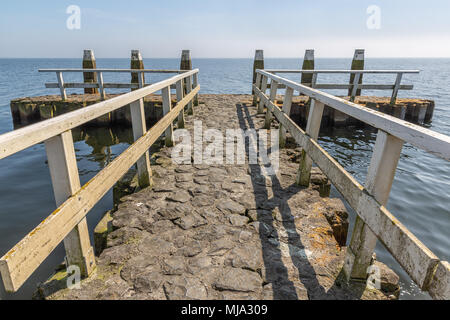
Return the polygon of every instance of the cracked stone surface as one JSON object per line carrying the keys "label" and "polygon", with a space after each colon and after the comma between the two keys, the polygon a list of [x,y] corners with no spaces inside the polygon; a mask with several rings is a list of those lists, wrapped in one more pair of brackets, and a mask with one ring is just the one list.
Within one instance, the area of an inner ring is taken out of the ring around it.
{"label": "cracked stone surface", "polygon": [[[292,299],[387,299],[380,291],[356,286],[348,286],[340,281],[345,252],[345,241],[348,224],[345,208],[340,200],[320,197],[317,184],[328,184],[327,179],[314,167],[312,187],[302,188],[295,185],[300,148],[288,141],[286,149],[280,150],[280,170],[275,176],[264,176],[261,166],[256,164],[224,165],[186,164],[177,166],[170,161],[172,148],[164,148],[154,155],[156,164],[152,166],[155,186],[125,197],[113,216],[114,231],[108,235],[107,246],[97,259],[97,271],[82,282],[79,290],[64,289],[54,292],[44,284],[39,291],[48,299]],[[256,108],[251,106],[251,96],[235,95],[200,95],[201,104],[195,108],[195,116],[186,116],[186,128],[192,132],[194,120],[202,120],[204,129],[216,129],[222,132],[230,128],[259,129],[263,127],[264,117],[258,116]]]}

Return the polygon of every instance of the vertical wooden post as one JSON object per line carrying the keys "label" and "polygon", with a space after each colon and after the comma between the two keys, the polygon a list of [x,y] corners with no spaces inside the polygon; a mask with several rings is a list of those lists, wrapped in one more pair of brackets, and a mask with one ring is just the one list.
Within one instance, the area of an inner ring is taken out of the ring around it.
{"label": "vertical wooden post", "polygon": [[[260,89],[261,89],[261,82],[262,76],[259,72],[258,74],[257,72],[255,85]],[[252,105],[255,106],[257,105],[259,100],[257,94],[256,96],[256,92],[253,97],[253,100]]]}
{"label": "vertical wooden post", "polygon": [[62,77],[62,72],[56,72],[58,83],[60,89],[61,97],[63,101],[67,100],[66,89],[65,91],[63,76]]}
{"label": "vertical wooden post", "polygon": [[[278,83],[276,81],[272,80],[271,83],[270,94],[269,98],[271,102],[275,102],[276,100],[276,95],[278,87]],[[272,112],[271,112],[268,107],[266,110],[265,123],[264,128],[266,129],[270,129],[271,124],[272,120]]]}
{"label": "vertical wooden post", "polygon": [[[146,126],[144,108],[144,103],[143,99],[140,99],[130,104],[131,117],[134,139],[136,141],[146,133]],[[152,173],[150,165],[150,160],[149,151],[146,151],[142,157],[137,161],[138,175],[138,181],[141,188],[152,186]]]}
{"label": "vertical wooden post", "polygon": [[[193,78],[193,88],[195,89],[198,85],[198,73],[196,73],[192,76]],[[198,99],[198,95],[197,93],[194,97],[194,102],[193,100],[194,106],[198,106],[199,104]]]}
{"label": "vertical wooden post", "polygon": [[[314,51],[313,49],[309,49],[305,51],[304,61],[303,59],[302,71],[303,70],[314,70],[315,65],[314,60]],[[311,73],[302,73],[301,78],[301,84],[307,85],[311,85],[312,84],[313,74]]]}
{"label": "vertical wooden post", "polygon": [[106,99],[106,95],[104,87],[103,74],[102,72],[98,72],[97,74],[99,87],[100,91],[101,100],[105,100]]}
{"label": "vertical wooden post", "polygon": [[[312,139],[317,140],[319,134],[324,107],[324,104],[311,98],[311,102],[308,120],[306,130],[306,132]],[[311,173],[312,161],[310,157],[309,157],[304,150],[302,150],[299,169],[297,174],[296,181],[297,184],[305,187],[309,187]]]}
{"label": "vertical wooden post", "polygon": [[[180,70],[186,70],[184,71],[192,70],[192,62],[191,57],[190,50],[182,50],[182,53],[180,63]],[[198,81],[198,75],[193,76],[193,82],[194,87],[197,85]],[[198,95],[197,94],[194,98],[193,106],[198,106]],[[185,87],[185,91],[187,94],[187,91]],[[186,81],[185,84],[186,86]]]}
{"label": "vertical wooden post", "polygon": [[[171,99],[170,86],[169,86],[162,89],[163,112],[164,117],[165,116],[170,112],[171,108]],[[173,146],[173,125],[171,122],[165,132],[165,144],[168,148],[169,147]]]}
{"label": "vertical wooden post", "polygon": [[[177,102],[180,102],[183,98],[184,94],[183,83],[184,82],[183,79],[180,79],[180,80],[176,82],[176,88]],[[181,110],[178,116],[177,128],[180,129],[185,127],[185,119],[184,114],[184,110],[185,109]]]}
{"label": "vertical wooden post", "polygon": [[[352,62],[351,69],[352,70],[364,70],[364,49],[356,49],[354,55]],[[348,92],[348,96],[352,96],[355,74],[351,74],[349,84],[352,85]],[[355,96],[360,96],[361,94],[361,90],[359,89],[357,90],[356,91]],[[361,75],[358,83],[361,84],[363,79],[362,75]]]}
{"label": "vertical wooden post", "polygon": [[[380,204],[385,206],[388,201],[389,195],[404,142],[400,139],[389,134],[379,129],[372,157],[365,184],[365,187],[369,193],[373,195]],[[367,276],[367,270],[371,263],[372,259],[372,255],[376,246],[377,238],[364,222],[357,216],[350,244],[347,249],[344,270],[347,280],[353,279],[356,280],[366,280]]]}
{"label": "vertical wooden post", "polygon": [[[263,75],[262,77],[261,84],[261,90],[263,94],[266,94],[267,89],[268,79],[267,77]],[[264,103],[263,99],[260,99],[260,101],[258,107],[257,113],[260,114],[264,113]]]}
{"label": "vertical wooden post", "polygon": [[[185,78],[186,88],[186,94],[189,94],[192,90],[192,81],[191,76]],[[188,103],[187,114],[190,115],[194,115],[193,104],[192,100]]]}
{"label": "vertical wooden post", "polygon": [[[57,208],[81,188],[80,183],[71,129],[61,134],[45,141],[45,145],[55,199]],[[84,218],[67,236],[64,240],[64,244],[66,252],[67,267],[74,265],[79,266],[82,277],[88,277],[95,268],[95,263],[94,252],[92,247],[90,241],[86,218]]]}
{"label": "vertical wooden post", "polygon": [[[253,79],[252,84],[256,84],[257,83],[256,79],[257,80],[256,70],[259,69],[264,69],[264,57],[263,50],[256,50],[255,53],[253,68]],[[253,89],[253,86],[252,88],[253,101],[252,105],[255,106],[257,105],[257,98]]]}
{"label": "vertical wooden post", "polygon": [[390,106],[395,105],[398,93],[402,79],[403,73],[398,73],[396,79],[394,86],[393,92],[392,95],[390,102]]}
{"label": "vertical wooden post", "polygon": [[[292,103],[292,99],[294,90],[292,88],[288,87],[287,86],[285,93],[282,110],[287,116],[290,116],[290,112]],[[280,122],[280,131],[279,144],[280,148],[284,148],[285,147],[286,139],[286,130]]]}
{"label": "vertical wooden post", "polygon": [[[84,50],[82,65],[83,69],[96,69],[96,62],[93,50]],[[92,72],[85,72],[84,74],[83,72],[84,83],[95,83],[97,78],[96,73]],[[96,88],[85,88],[84,91],[85,94],[96,94],[98,93],[98,89]]]}
{"label": "vertical wooden post", "polygon": [[[144,65],[143,61],[142,56],[139,50],[132,50],[131,53],[130,69],[136,69],[140,70],[144,69]],[[131,75],[131,83],[134,84],[139,84],[139,88],[142,88],[145,84],[145,82],[144,73],[138,73],[132,72]],[[135,90],[137,89],[131,89],[131,91]]]}
{"label": "vertical wooden post", "polygon": [[180,70],[186,70],[184,71],[192,70],[192,63],[191,59],[190,50],[182,50],[182,52],[180,64]]}

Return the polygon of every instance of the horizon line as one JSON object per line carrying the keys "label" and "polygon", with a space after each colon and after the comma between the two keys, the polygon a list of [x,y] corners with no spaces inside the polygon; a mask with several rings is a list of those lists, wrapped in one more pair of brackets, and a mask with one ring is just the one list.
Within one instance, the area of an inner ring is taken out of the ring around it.
{"label": "horizon line", "polygon": [[[450,56],[442,56],[438,57],[430,56],[407,56],[403,57],[395,56],[375,56],[373,57],[365,57],[365,59],[450,59]],[[82,59],[82,56],[78,57],[0,57],[0,59]],[[252,57],[191,57],[191,59],[251,59],[255,59]],[[352,59],[352,56],[344,57],[321,56],[319,57],[315,57],[315,59]],[[264,57],[264,59],[303,59],[303,57]],[[143,57],[143,59],[178,59],[181,57],[177,56],[175,57]],[[130,57],[96,57],[96,59],[130,59]]]}

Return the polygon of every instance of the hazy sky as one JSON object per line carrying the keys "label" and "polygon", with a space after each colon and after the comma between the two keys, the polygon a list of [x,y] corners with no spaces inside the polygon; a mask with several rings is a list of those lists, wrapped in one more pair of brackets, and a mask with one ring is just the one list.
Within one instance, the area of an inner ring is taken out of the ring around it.
{"label": "hazy sky", "polygon": [[[96,57],[129,57],[131,49],[140,49],[144,57],[178,57],[182,49],[191,49],[193,57],[252,57],[256,48],[264,49],[266,57],[303,57],[304,49],[313,48],[317,57],[351,57],[355,48],[366,48],[366,57],[450,57],[450,1],[446,0],[321,0],[312,1],[300,0],[277,1],[257,0],[182,0],[111,1],[101,0],[66,1],[62,0],[31,1],[0,1],[0,57],[81,57],[83,49],[94,49]],[[70,15],[65,12],[70,5],[78,5],[81,10],[81,29],[72,30],[67,29],[66,22]],[[367,13],[367,8],[373,4],[380,8],[380,29],[368,29],[367,21],[371,15]]]}

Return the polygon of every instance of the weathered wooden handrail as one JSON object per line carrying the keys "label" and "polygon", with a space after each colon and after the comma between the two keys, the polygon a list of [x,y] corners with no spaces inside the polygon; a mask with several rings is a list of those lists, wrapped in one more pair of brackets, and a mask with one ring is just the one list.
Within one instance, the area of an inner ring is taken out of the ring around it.
{"label": "weathered wooden handrail", "polygon": [[[416,74],[420,73],[420,70],[307,70],[285,69],[265,69],[265,71],[274,74],[280,73],[285,74],[312,74],[312,83],[302,83],[316,89],[351,89],[352,93],[350,99],[353,102],[358,91],[363,89],[368,90],[392,90],[391,100],[390,103],[395,104],[399,90],[411,90],[415,87],[412,85],[401,85],[403,74]],[[355,75],[352,84],[335,84],[317,83],[318,75],[320,74],[346,74]],[[396,81],[392,84],[365,84],[359,83],[360,79],[363,74],[396,74]],[[282,84],[279,88],[285,88]]]}
{"label": "weathered wooden handrail", "polygon": [[[262,112],[267,106],[265,127],[269,127],[272,113],[281,125],[281,144],[283,146],[287,130],[303,149],[297,183],[305,186],[309,185],[312,161],[324,172],[357,214],[357,218],[351,241],[348,248],[344,268],[347,279],[365,280],[377,239],[381,241],[408,274],[423,290],[428,291],[433,298],[450,299],[450,263],[440,260],[385,208],[403,144],[407,142],[446,160],[450,161],[450,137],[401,120],[278,76],[264,70],[257,70],[256,82],[253,86],[255,94],[260,99],[258,111]],[[365,185],[360,184],[335,160],[319,145],[317,141],[323,110],[325,105],[342,112],[379,129],[375,146]],[[312,98],[306,132],[301,129],[289,116],[293,90]],[[276,90],[281,83],[287,88],[282,110],[275,104]],[[266,95],[268,79],[272,80],[270,96]]]}
{"label": "weathered wooden handrail", "polygon": [[[190,104],[199,91],[200,86],[188,88],[189,93],[185,96],[177,89],[177,104],[172,108],[169,87],[175,83],[178,89],[190,85],[198,74],[198,68],[129,93],[44,121],[4,134],[0,136],[0,160],[38,143],[45,142],[46,149],[57,207],[55,211],[0,259],[0,272],[5,288],[9,292],[16,292],[53,250],[64,240],[68,265],[78,265],[82,276],[89,276],[96,265],[86,223],[86,216],[89,211],[128,170],[136,163],[138,168],[139,185],[143,187],[151,185],[151,172],[148,149],[164,132],[166,145],[172,144],[172,123],[178,116],[178,124],[184,127],[184,107]],[[135,142],[88,182],[84,186],[80,186],[71,129],[127,105],[130,105],[134,138]],[[162,92],[164,117],[147,131],[143,103],[144,97],[158,91]]]}
{"label": "weathered wooden handrail", "polygon": [[[186,73],[186,70],[151,69],[114,69],[106,68],[91,69],[59,68],[55,69],[39,69],[38,72],[49,72],[56,73],[58,83],[45,83],[46,88],[60,88],[61,97],[63,101],[67,99],[66,89],[71,88],[98,88],[100,92],[101,98],[103,101],[106,97],[106,88],[125,89],[137,89],[150,85],[144,83],[144,79],[143,74],[148,73],[157,73],[161,74],[172,73],[177,73],[179,74]],[[103,73],[137,73],[140,80],[139,83],[104,83],[103,77]],[[90,73],[97,75],[97,82],[89,83],[65,83],[63,77],[63,73]],[[172,87],[173,90],[176,87]]]}

